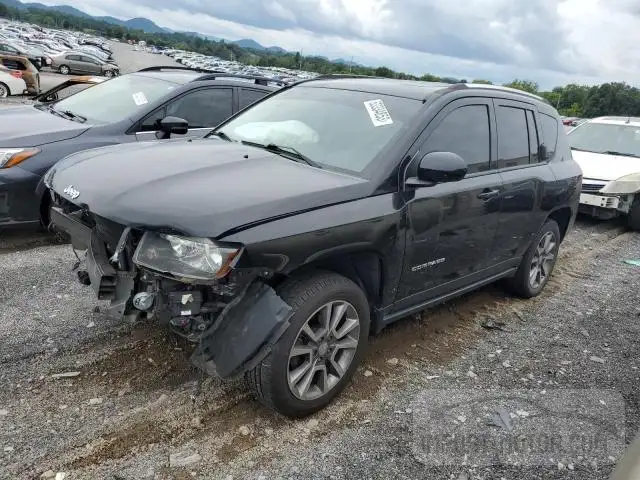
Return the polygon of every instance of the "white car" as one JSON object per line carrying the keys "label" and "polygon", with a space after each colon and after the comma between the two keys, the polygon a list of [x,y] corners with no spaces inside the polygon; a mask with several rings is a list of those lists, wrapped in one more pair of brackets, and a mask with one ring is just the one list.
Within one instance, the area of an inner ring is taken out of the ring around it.
{"label": "white car", "polygon": [[634,230],[640,230],[640,118],[628,117],[601,117],[582,123],[567,134],[573,157],[583,170],[583,181],[580,199],[580,211],[602,219],[607,219],[626,214],[629,227]]}
{"label": "white car", "polygon": [[27,93],[27,86],[24,79],[20,75],[21,72],[16,71],[0,70],[0,98],[6,98],[12,95],[21,95]]}

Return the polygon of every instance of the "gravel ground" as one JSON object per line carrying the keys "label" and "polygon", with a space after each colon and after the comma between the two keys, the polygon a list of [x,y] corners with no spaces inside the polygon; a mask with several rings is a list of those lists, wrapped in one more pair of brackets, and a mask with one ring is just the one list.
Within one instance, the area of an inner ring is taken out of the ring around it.
{"label": "gravel ground", "polygon": [[[152,324],[120,324],[103,315],[90,290],[75,282],[71,269],[75,258],[68,245],[45,244],[52,239],[43,235],[5,237],[0,246],[0,385],[0,478],[38,478],[47,471],[67,473],[66,479],[148,479],[403,478],[519,479],[548,478],[606,479],[625,442],[638,430],[638,306],[629,294],[640,285],[637,268],[621,263],[625,258],[640,258],[640,238],[613,222],[601,223],[580,219],[564,244],[558,266],[543,295],[531,301],[514,300],[495,285],[398,323],[373,339],[368,355],[353,383],[332,406],[303,421],[288,420],[266,411],[249,397],[241,383],[225,383],[202,375],[188,364],[189,346]],[[494,457],[462,448],[427,458],[414,440],[423,432],[445,434],[464,427],[473,433],[509,438],[501,429],[486,425],[484,417],[503,407],[511,414],[514,433],[521,437],[595,431],[600,437],[612,428],[614,444],[606,452],[590,451],[579,456],[552,450],[542,457],[529,455]],[[488,320],[500,328],[489,330],[480,325]],[[446,413],[434,416],[434,405]]]}

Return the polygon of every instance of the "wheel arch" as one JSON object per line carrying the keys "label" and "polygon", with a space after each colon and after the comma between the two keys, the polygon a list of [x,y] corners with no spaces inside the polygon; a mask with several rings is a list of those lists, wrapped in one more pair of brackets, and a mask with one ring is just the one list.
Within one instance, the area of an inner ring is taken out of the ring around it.
{"label": "wheel arch", "polygon": [[554,211],[549,214],[548,219],[554,220],[558,225],[560,232],[561,237],[561,241],[564,240],[570,226],[574,213],[571,207],[562,207]]}
{"label": "wheel arch", "polygon": [[379,319],[375,317],[376,307],[381,305],[384,288],[384,263],[382,254],[370,248],[335,252],[313,258],[299,267],[285,275],[280,275],[276,280],[276,285],[289,278],[307,275],[314,271],[329,271],[343,276],[351,280],[362,289],[366,296],[370,307],[372,326],[376,329]]}

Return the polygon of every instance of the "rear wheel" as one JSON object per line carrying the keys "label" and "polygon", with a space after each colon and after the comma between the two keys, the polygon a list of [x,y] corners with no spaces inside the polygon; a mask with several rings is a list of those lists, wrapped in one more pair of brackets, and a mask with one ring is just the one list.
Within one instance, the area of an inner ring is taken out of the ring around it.
{"label": "rear wheel", "polygon": [[59,68],[59,72],[62,74],[67,75],[70,73],[70,68],[66,65],[61,65]]}
{"label": "rear wheel", "polygon": [[9,95],[9,90],[8,86],[3,83],[0,82],[0,98],[7,98]]}
{"label": "rear wheel", "polygon": [[248,384],[257,399],[266,406],[288,417],[302,417],[324,408],[348,384],[364,353],[368,339],[370,318],[368,301],[363,291],[352,281],[335,273],[319,272],[314,275],[288,281],[277,292],[293,309],[293,316],[290,321],[290,327],[274,346],[270,354],[255,368],[245,375]]}
{"label": "rear wheel", "polygon": [[553,220],[549,218],[538,233],[523,258],[515,276],[507,281],[507,285],[510,290],[517,295],[524,298],[531,298],[539,295],[547,283],[551,275],[556,262],[561,238],[558,224]]}

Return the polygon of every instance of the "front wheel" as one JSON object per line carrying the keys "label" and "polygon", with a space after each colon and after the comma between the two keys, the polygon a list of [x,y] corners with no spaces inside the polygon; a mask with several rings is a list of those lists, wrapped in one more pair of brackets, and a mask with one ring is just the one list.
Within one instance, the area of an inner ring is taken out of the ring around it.
{"label": "front wheel", "polygon": [[289,417],[304,417],[325,407],[338,395],[349,382],[365,351],[368,339],[370,321],[369,304],[363,291],[352,281],[342,276],[328,272],[319,272],[299,279],[288,280],[277,292],[294,310],[288,329],[261,363],[245,375],[247,382],[255,397],[267,407]]}
{"label": "front wheel", "polygon": [[508,280],[507,285],[510,290],[517,295],[523,298],[531,298],[540,294],[549,280],[557,260],[558,252],[561,238],[558,225],[553,219],[548,219],[536,236],[524,256],[517,272],[513,278]]}
{"label": "front wheel", "polygon": [[104,76],[108,78],[112,78],[114,76],[114,72],[111,70],[107,70],[104,72]]}
{"label": "front wheel", "polygon": [[66,65],[61,65],[59,68],[59,72],[62,74],[67,75],[70,73],[70,68]]}

